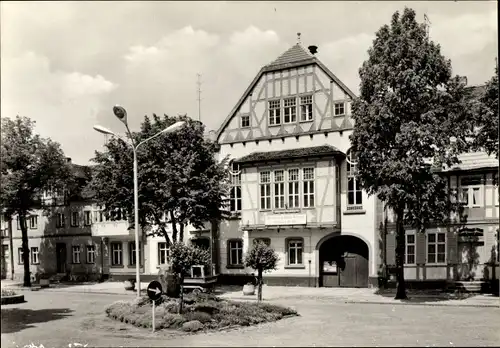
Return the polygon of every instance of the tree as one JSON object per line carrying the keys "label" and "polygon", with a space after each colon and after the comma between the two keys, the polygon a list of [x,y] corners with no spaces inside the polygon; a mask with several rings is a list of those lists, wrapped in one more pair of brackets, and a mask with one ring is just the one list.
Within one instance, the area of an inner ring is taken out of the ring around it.
{"label": "tree", "polygon": [[31,286],[27,222],[27,218],[34,207],[40,206],[41,202],[40,198],[45,191],[58,192],[66,192],[71,186],[71,171],[68,163],[59,144],[49,139],[45,139],[34,133],[35,122],[26,117],[17,116],[14,120],[7,118],[2,119],[1,140],[1,181],[0,202],[2,211],[10,219],[17,214],[22,233],[22,242],[24,273],[24,286]]}
{"label": "tree", "polygon": [[459,162],[458,156],[468,146],[465,140],[469,107],[465,92],[463,79],[458,76],[452,77],[451,62],[441,55],[440,46],[429,40],[424,25],[417,23],[414,10],[406,8],[401,16],[399,12],[393,14],[390,26],[386,24],[378,30],[372,46],[368,52],[369,57],[358,71],[361,77],[360,96],[353,103],[354,130],[350,137],[353,152],[357,159],[356,165],[360,182],[369,195],[376,195],[386,206],[394,211],[396,223],[396,250],[397,288],[396,299],[406,299],[404,275],[405,226],[410,226],[420,233],[432,225],[448,221],[451,212],[459,207],[449,199],[446,180],[439,172],[443,169]]}
{"label": "tree", "polygon": [[262,241],[258,241],[253,247],[247,254],[244,261],[245,266],[253,269],[257,271],[258,300],[260,302],[262,299],[262,295],[263,273],[277,269],[277,265],[279,258],[275,251]]}
{"label": "tree", "polygon": [[[220,219],[226,216],[225,199],[228,190],[226,168],[226,159],[218,163],[216,157],[216,144],[204,138],[204,125],[185,116],[177,117],[165,116],[161,118],[153,114],[153,120],[146,116],[139,132],[133,133],[133,138],[136,143],[153,135],[180,120],[185,121],[186,125],[174,133],[164,134],[144,144],[138,149],[139,220],[142,228],[150,234],[164,237],[168,245],[179,240],[184,240],[184,227],[189,224],[197,228],[202,228],[205,222]],[[89,186],[99,204],[103,205],[106,214],[110,215],[118,209],[127,212],[131,228],[133,227],[133,163],[132,150],[120,139],[112,139],[105,145],[106,151],[98,152],[93,160],[97,164],[93,171],[93,177]],[[172,239],[167,232],[167,224],[172,226]]]}
{"label": "tree", "polygon": [[211,263],[211,257],[208,250],[192,245],[187,245],[182,242],[175,242],[170,246],[169,259],[169,263],[174,274],[178,277],[180,285],[179,315],[183,310],[183,296],[184,292],[183,281],[185,277],[189,275],[192,266],[196,265],[209,266]]}
{"label": "tree", "polygon": [[499,91],[498,84],[498,64],[495,67],[495,74],[486,84],[484,94],[480,97],[477,110],[475,114],[476,126],[478,131],[475,137],[475,149],[484,149],[489,155],[494,154],[496,158],[498,158],[499,152],[499,132],[498,95]]}

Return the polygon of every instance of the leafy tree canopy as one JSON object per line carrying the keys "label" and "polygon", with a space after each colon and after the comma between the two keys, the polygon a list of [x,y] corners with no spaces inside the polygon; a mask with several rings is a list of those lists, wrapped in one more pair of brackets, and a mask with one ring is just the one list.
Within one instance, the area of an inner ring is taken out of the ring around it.
{"label": "leafy tree canopy", "polygon": [[496,65],[494,76],[486,83],[485,90],[479,101],[476,115],[476,126],[480,127],[475,137],[475,144],[476,148],[485,150],[489,155],[493,154],[498,159],[499,134],[498,93],[499,93],[498,84],[498,65]]}
{"label": "leafy tree canopy", "polygon": [[[153,114],[152,120],[145,115],[140,131],[132,134],[135,143],[145,140],[178,121],[185,121],[186,125],[175,132],[163,134],[142,145],[138,150],[139,210],[139,219],[141,226],[151,234],[163,236],[170,243],[167,231],[167,224],[171,224],[173,232],[172,237],[173,241],[182,240],[184,227],[188,224],[200,229],[205,222],[225,217],[225,211],[227,187],[226,160],[217,163],[216,154],[216,144],[204,138],[204,125],[185,116],[178,117],[158,116]],[[112,138],[105,146],[105,151],[97,152],[93,160],[96,164],[89,188],[108,214],[117,209],[126,210],[131,225],[133,222],[133,152],[122,140]]]}
{"label": "leafy tree canopy", "polygon": [[440,46],[429,40],[425,25],[416,22],[414,9],[405,8],[402,15],[398,12],[394,12],[390,25],[385,25],[378,30],[372,46],[368,52],[368,58],[359,70],[361,80],[359,97],[353,103],[352,112],[355,123],[354,130],[350,137],[353,151],[357,160],[358,177],[363,188],[371,195],[375,195],[396,213],[396,239],[397,299],[406,299],[403,268],[404,262],[404,225],[411,225],[419,231],[434,223],[446,221],[450,218],[450,211],[459,207],[448,200],[447,180],[438,172],[459,162],[458,155],[468,149],[467,134],[472,122],[471,103],[464,89],[464,79],[458,76],[452,76],[451,62],[441,54]]}
{"label": "leafy tree canopy", "polygon": [[377,33],[369,52],[369,58],[363,64],[359,71],[361,79],[360,96],[353,104],[354,131],[351,136],[352,150],[356,154],[360,181],[369,194],[375,194],[390,207],[401,212],[406,208],[404,221],[418,227],[424,227],[434,220],[445,220],[449,215],[445,180],[435,171],[459,162],[458,155],[464,151],[467,143],[455,139],[465,139],[468,118],[467,107],[468,100],[465,96],[463,79],[458,76],[452,76],[451,62],[442,56],[439,45],[428,39],[425,26],[416,22],[414,10],[406,8],[401,16],[398,11],[392,16],[391,26],[385,25]]}
{"label": "leafy tree canopy", "polygon": [[72,175],[70,166],[64,155],[60,145],[50,139],[43,138],[39,135],[34,133],[35,122],[26,117],[17,116],[15,119],[3,118],[1,132],[1,159],[0,204],[2,212],[9,217],[17,215],[21,226],[24,269],[24,286],[30,286],[29,252],[26,220],[31,210],[42,203],[40,199],[45,191],[58,192],[67,192],[75,181]]}

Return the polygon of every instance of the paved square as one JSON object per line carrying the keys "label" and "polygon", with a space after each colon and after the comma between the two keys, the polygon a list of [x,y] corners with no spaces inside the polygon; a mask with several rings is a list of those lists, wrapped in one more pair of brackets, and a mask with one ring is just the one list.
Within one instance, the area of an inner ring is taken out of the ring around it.
{"label": "paved square", "polygon": [[104,320],[103,310],[105,306],[114,301],[133,298],[129,296],[98,294],[86,294],[40,291],[36,292],[24,292],[28,302],[18,305],[2,306],[2,329],[1,339],[2,347],[23,347],[31,343],[47,347],[67,347],[71,343],[87,344],[91,346],[366,346],[496,346],[500,340],[500,309],[496,308],[414,306],[408,305],[373,304],[343,304],[333,299],[294,299],[277,300],[272,302],[295,307],[302,316],[272,323],[228,331],[179,336],[163,332],[153,334],[125,324]]}

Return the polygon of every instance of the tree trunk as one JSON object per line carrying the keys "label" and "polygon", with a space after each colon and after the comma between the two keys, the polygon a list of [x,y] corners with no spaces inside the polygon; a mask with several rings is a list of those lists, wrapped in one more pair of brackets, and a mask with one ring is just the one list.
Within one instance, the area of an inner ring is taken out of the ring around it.
{"label": "tree trunk", "polygon": [[179,237],[179,241],[183,242],[184,240],[184,224],[182,223],[180,224]]}
{"label": "tree trunk", "polygon": [[262,289],[263,277],[263,273],[262,269],[258,269],[258,277],[257,275],[258,281],[258,285],[257,283],[258,289],[258,302],[261,302],[262,300]]}
{"label": "tree trunk", "polygon": [[26,213],[22,213],[18,215],[22,233],[22,244],[23,256],[24,272],[24,276],[23,287],[31,287],[30,266],[30,255],[29,250],[28,239],[26,219]]}
{"label": "tree trunk", "polygon": [[170,211],[170,216],[172,227],[172,239],[174,243],[177,242],[177,238],[178,232],[176,224],[176,219],[175,219],[173,211]]}
{"label": "tree trunk", "polygon": [[184,275],[182,273],[179,277],[180,283],[180,288],[179,305],[179,313],[177,314],[182,314],[183,310],[183,302],[184,288],[183,283],[184,279]]}
{"label": "tree trunk", "polygon": [[407,299],[406,289],[405,285],[404,274],[404,267],[405,245],[405,233],[403,219],[403,215],[404,213],[401,209],[396,212],[396,270],[397,289],[395,299]]}

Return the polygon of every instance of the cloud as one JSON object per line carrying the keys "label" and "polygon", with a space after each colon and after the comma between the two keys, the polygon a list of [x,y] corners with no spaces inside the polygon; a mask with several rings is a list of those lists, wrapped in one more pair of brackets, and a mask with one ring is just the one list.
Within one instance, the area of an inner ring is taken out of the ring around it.
{"label": "cloud", "polygon": [[[202,118],[209,128],[218,128],[220,123],[257,73],[262,65],[269,63],[288,48],[288,44],[282,41],[275,31],[264,30],[251,26],[224,36],[187,26],[169,33],[150,46],[134,45],[123,55],[124,73],[120,82],[121,87],[115,94],[117,98],[128,96],[118,101],[130,108],[134,126],[138,127],[145,113],[165,113],[173,115],[186,113],[195,119],[198,115],[197,92],[197,74],[202,73]],[[147,110],[143,107],[147,103]]]}
{"label": "cloud", "polygon": [[28,52],[19,56],[2,58],[1,93],[1,112],[3,117],[27,116],[37,121],[36,131],[43,136],[48,136],[61,143],[66,152],[79,153],[78,160],[86,162],[93,152],[93,148],[89,146],[87,134],[92,138],[91,128],[98,110],[102,107],[101,97],[116,89],[117,85],[100,75],[92,76],[77,72],[69,72],[52,69],[48,58],[32,52]]}
{"label": "cloud", "polygon": [[[319,2],[315,3],[283,2],[274,4],[247,2],[123,2],[1,2],[2,78],[2,116],[21,114],[35,118],[40,132],[61,142],[68,155],[85,163],[103,140],[90,128],[95,122],[119,132],[124,129],[111,112],[112,105],[121,104],[127,108],[132,129],[137,129],[144,115],[153,113],[174,115],[184,113],[196,118],[198,114],[197,74],[201,72],[201,119],[209,129],[217,129],[263,65],[271,62],[295,43],[297,32],[302,32],[303,45],[316,44],[319,48],[317,57],[351,89],[357,94],[359,83],[358,69],[365,59],[376,30],[389,22],[393,12],[405,7],[396,2]],[[421,22],[425,12],[432,22],[431,38],[441,44],[443,54],[451,59],[455,73],[468,76],[470,84],[481,83],[491,78],[497,49],[496,7],[494,2],[423,2],[411,4]]]}

